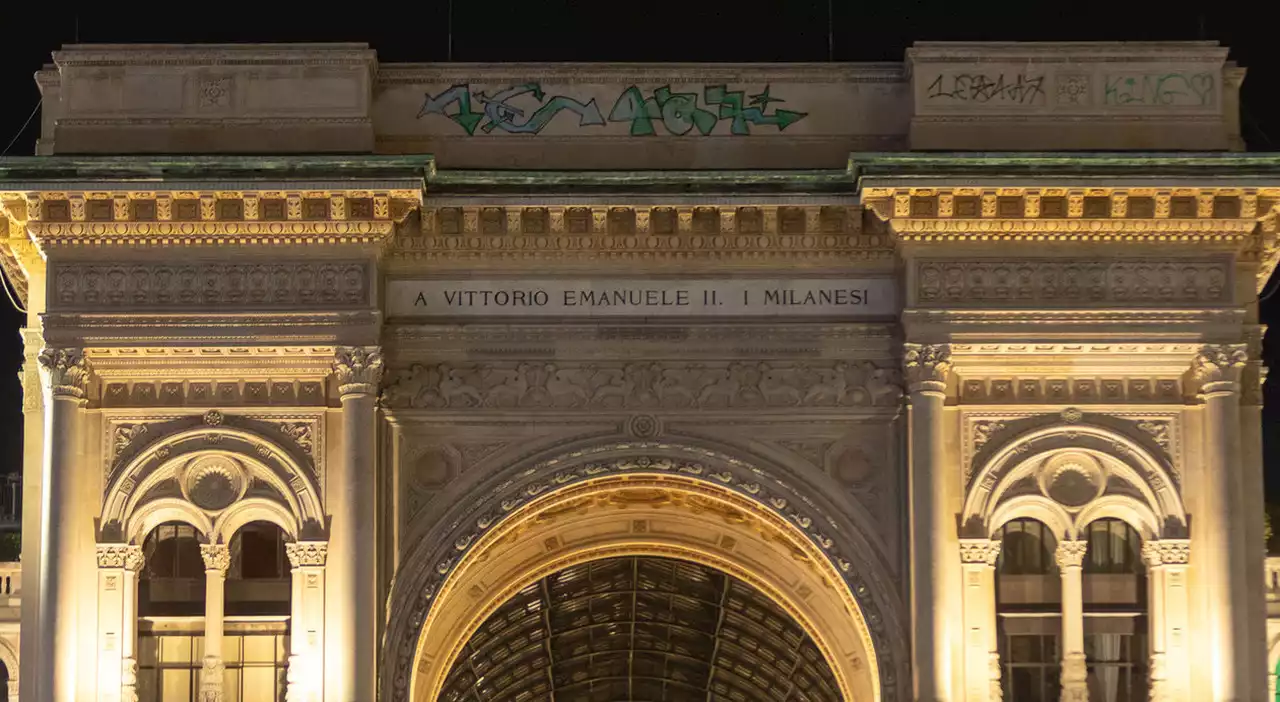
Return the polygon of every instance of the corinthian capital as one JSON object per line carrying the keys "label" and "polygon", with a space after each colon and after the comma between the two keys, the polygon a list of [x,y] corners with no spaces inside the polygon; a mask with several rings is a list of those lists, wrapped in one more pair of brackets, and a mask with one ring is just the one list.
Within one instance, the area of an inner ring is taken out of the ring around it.
{"label": "corinthian capital", "polygon": [[338,381],[340,395],[355,394],[375,394],[384,368],[381,352],[378,347],[340,347],[336,349],[333,369]]}
{"label": "corinthian capital", "polygon": [[292,567],[309,566],[324,566],[327,558],[327,542],[293,542],[286,544],[286,554]]}
{"label": "corinthian capital", "polygon": [[70,397],[82,400],[86,394],[90,372],[88,362],[81,349],[71,348],[58,348],[46,347],[40,353],[38,358],[43,380],[55,397]]}
{"label": "corinthian capital", "polygon": [[949,344],[922,344],[906,343],[904,347],[904,375],[909,391],[915,391],[924,383],[936,383],[945,384],[951,371],[951,349]]}
{"label": "corinthian capital", "polygon": [[988,566],[996,566],[1001,548],[1001,542],[984,539],[961,539],[960,546],[961,563],[984,564]]}
{"label": "corinthian capital", "polygon": [[225,544],[202,544],[200,547],[201,555],[205,565],[206,571],[219,571],[225,573],[230,564],[230,554],[229,547]]}
{"label": "corinthian capital", "polygon": [[1071,567],[1078,568],[1082,567],[1084,558],[1087,550],[1087,542],[1081,541],[1063,541],[1058,544],[1055,555],[1057,564],[1060,569],[1071,568]]}
{"label": "corinthian capital", "polygon": [[1233,389],[1229,387],[1218,388],[1210,387],[1220,383],[1227,383],[1238,385],[1244,367],[1248,360],[1247,348],[1245,344],[1222,344],[1220,345],[1207,345],[1201,348],[1193,360],[1192,369],[1196,380],[1200,382],[1202,390],[1210,391],[1216,389]]}

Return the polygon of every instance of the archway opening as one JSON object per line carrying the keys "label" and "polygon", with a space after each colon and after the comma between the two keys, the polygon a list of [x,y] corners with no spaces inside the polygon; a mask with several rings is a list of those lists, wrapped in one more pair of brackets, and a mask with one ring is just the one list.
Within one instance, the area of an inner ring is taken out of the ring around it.
{"label": "archway opening", "polygon": [[243,702],[279,702],[285,698],[290,629],[291,595],[290,567],[286,554],[286,535],[280,527],[270,522],[256,521],[244,525],[235,532],[229,543],[230,560],[226,575],[224,636],[222,645],[224,662],[224,693],[228,699]]}
{"label": "archway opening", "polygon": [[1002,683],[1005,701],[1010,702],[1057,702],[1061,693],[1061,580],[1054,556],[1057,540],[1051,529],[1040,521],[1021,517],[1006,523],[998,533],[1002,544],[996,571],[997,620]]}
{"label": "archway opening", "polygon": [[529,699],[640,700],[677,702],[712,699],[811,702],[840,701],[837,679],[809,633],[780,606],[754,586],[711,566],[671,558],[631,556],[594,560],[559,570],[520,590],[493,612],[468,640],[448,673],[440,699],[446,702],[504,702]]}
{"label": "archway opening", "polygon": [[205,568],[200,549],[202,534],[191,525],[179,522],[167,522],[154,527],[143,541],[144,564],[138,582],[137,692],[141,702],[180,700],[194,700],[198,694],[203,655]]}

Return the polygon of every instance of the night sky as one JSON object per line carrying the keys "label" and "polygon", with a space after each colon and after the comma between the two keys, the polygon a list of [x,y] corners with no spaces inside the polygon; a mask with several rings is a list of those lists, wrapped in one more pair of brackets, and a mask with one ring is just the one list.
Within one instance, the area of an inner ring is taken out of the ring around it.
{"label": "night sky", "polygon": [[[1280,151],[1280,2],[1013,2],[808,0],[655,2],[613,2],[598,0],[456,0],[452,9],[442,0],[409,5],[347,3],[327,8],[320,4],[244,7],[213,3],[170,4],[94,3],[93,9],[76,11],[72,3],[10,3],[0,15],[6,38],[0,45],[0,68],[5,94],[0,115],[0,149],[14,139],[6,155],[31,155],[40,125],[38,116],[22,129],[40,99],[32,76],[60,45],[74,43],[161,43],[353,41],[370,43],[383,62],[648,61],[693,62],[900,61],[912,41],[1091,41],[1216,40],[1231,48],[1231,59],[1248,69],[1242,96],[1244,133],[1251,151]],[[21,363],[20,316],[0,297],[0,472],[21,470],[21,404],[17,372]],[[1265,432],[1268,494],[1280,502],[1280,395],[1273,380],[1266,388]],[[1263,303],[1263,323],[1278,324],[1279,292]],[[1267,344],[1268,366],[1277,367],[1280,342]]]}

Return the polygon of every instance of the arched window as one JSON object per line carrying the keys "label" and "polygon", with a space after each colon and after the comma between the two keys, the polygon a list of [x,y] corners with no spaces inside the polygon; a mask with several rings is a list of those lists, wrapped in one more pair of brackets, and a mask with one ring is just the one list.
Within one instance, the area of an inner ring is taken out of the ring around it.
{"label": "arched window", "polygon": [[140,702],[184,702],[197,699],[203,655],[203,622],[206,576],[200,549],[200,533],[188,524],[172,522],[156,526],[143,542],[144,567],[139,575],[137,654],[138,658],[137,689]]}
{"label": "arched window", "polygon": [[1142,537],[1135,529],[1122,520],[1106,518],[1093,521],[1083,530],[1082,537],[1088,544],[1083,566],[1085,649],[1090,700],[1098,702],[1146,702],[1148,695],[1148,625],[1146,572],[1141,557]]}
{"label": "arched window", "polygon": [[291,602],[291,573],[286,554],[286,536],[275,523],[251,522],[238,529],[228,544],[231,558],[226,581],[225,601],[226,615],[223,647],[226,670],[224,680],[226,699],[242,702],[281,702],[284,698],[289,645]]}
{"label": "arched window", "polygon": [[998,534],[1002,543],[996,576],[998,637],[1005,702],[1058,702],[1060,695],[1061,582],[1055,559],[1057,540],[1051,529],[1037,520],[1020,519],[1007,523]]}

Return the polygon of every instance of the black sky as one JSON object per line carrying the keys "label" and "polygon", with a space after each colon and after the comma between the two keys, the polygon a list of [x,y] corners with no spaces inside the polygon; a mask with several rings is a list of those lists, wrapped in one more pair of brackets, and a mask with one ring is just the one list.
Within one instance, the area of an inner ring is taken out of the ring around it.
{"label": "black sky", "polygon": [[[979,2],[959,0],[809,0],[653,2],[620,2],[605,0],[454,0],[452,10],[444,0],[400,5],[388,3],[280,4],[189,3],[185,4],[97,3],[79,10],[71,3],[12,3],[0,15],[6,38],[0,45],[0,83],[4,99],[0,114],[0,149],[17,135],[7,155],[31,155],[40,118],[18,132],[40,99],[32,75],[62,44],[351,41],[368,42],[384,62],[648,61],[693,62],[899,61],[913,40],[1007,41],[1138,41],[1203,39],[1220,41],[1231,49],[1231,59],[1248,69],[1242,96],[1243,130],[1251,151],[1280,151],[1280,3],[1269,0],[1229,2]],[[17,374],[21,361],[20,316],[0,297],[0,472],[21,469],[21,405]],[[1265,430],[1269,494],[1280,495],[1280,395],[1273,380],[1266,389]],[[1275,323],[1280,314],[1279,292],[1263,304],[1263,322]],[[1280,358],[1280,342],[1272,342],[1265,353],[1272,368]]]}

